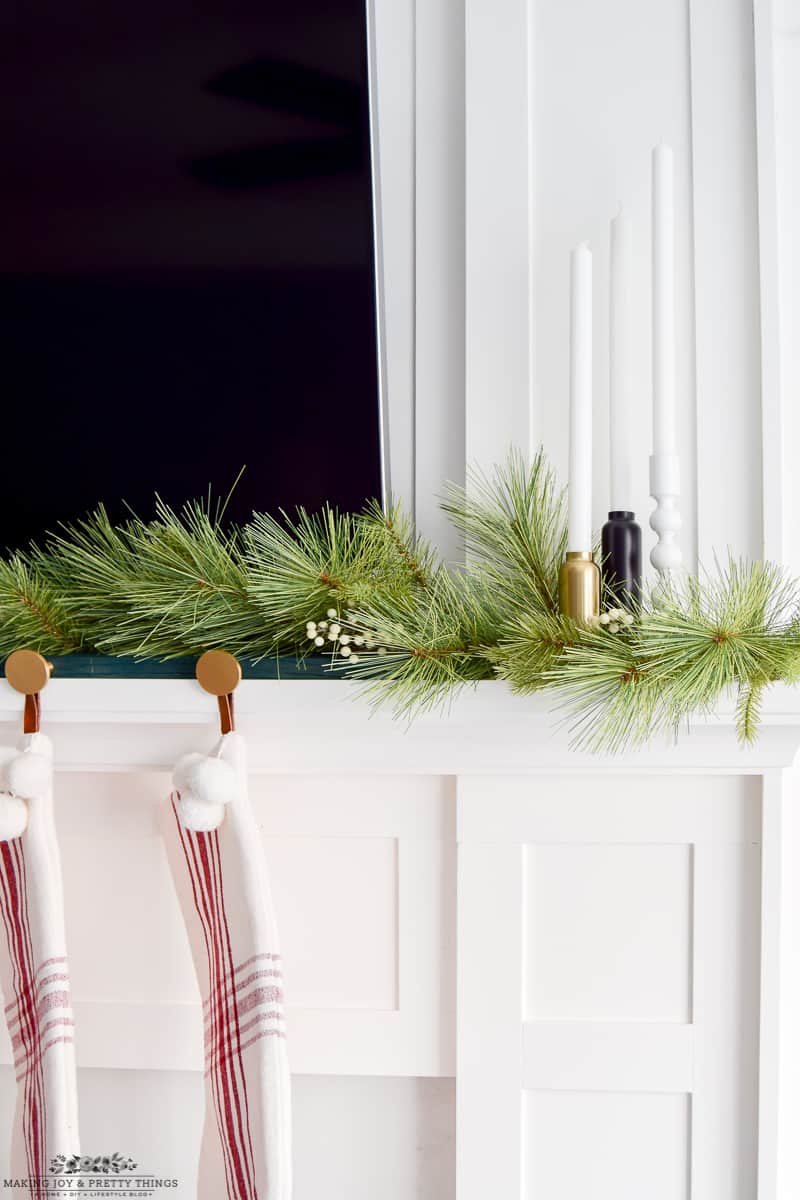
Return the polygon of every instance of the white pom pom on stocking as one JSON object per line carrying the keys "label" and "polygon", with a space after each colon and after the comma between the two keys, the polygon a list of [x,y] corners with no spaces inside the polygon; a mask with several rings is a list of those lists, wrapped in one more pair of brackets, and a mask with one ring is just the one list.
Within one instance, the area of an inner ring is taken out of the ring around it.
{"label": "white pom pom on stocking", "polygon": [[173,773],[173,782],[178,794],[176,809],[184,827],[196,832],[208,832],[218,828],[224,819],[226,806],[234,797],[237,784],[235,772],[228,762],[219,757],[193,753],[186,755],[177,763]]}
{"label": "white pom pom on stocking", "polygon": [[27,827],[28,819],[28,807],[25,801],[16,796],[5,793],[0,793],[0,841],[7,841],[21,836]]}
{"label": "white pom pom on stocking", "polygon": [[23,739],[21,751],[5,764],[5,789],[0,794],[0,842],[20,837],[28,826],[28,806],[26,801],[35,800],[43,803],[49,795],[52,787],[52,747],[48,738],[41,734],[28,735]]}
{"label": "white pom pom on stocking", "polygon": [[10,761],[6,770],[7,789],[15,796],[27,800],[42,800],[48,793],[52,785],[52,762],[45,755],[32,750],[25,750]]}
{"label": "white pom pom on stocking", "polygon": [[186,755],[177,763],[173,773],[173,781],[176,789],[190,793],[200,801],[224,805],[230,803],[236,793],[236,775],[230,764],[219,757],[193,753]]}
{"label": "white pom pom on stocking", "polygon": [[180,793],[176,803],[176,808],[180,821],[186,829],[196,832],[210,832],[219,828],[225,818],[225,806],[198,800],[190,793]]}

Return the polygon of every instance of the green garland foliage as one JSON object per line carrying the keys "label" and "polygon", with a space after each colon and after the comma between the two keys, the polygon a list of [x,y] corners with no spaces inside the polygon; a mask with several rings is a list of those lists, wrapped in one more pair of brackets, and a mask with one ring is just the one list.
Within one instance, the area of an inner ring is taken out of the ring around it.
{"label": "green garland foliage", "polygon": [[605,623],[581,628],[558,613],[557,582],[565,544],[565,499],[541,450],[529,468],[516,454],[490,476],[474,473],[466,490],[448,487],[442,507],[464,538],[467,565],[444,565],[397,505],[370,505],[360,514],[298,512],[279,521],[260,513],[245,527],[229,529],[201,503],[189,503],[179,513],[157,500],[154,518],[112,524],[103,508],[38,545],[0,561],[0,655],[25,645],[46,654],[95,653],[165,659],[220,647],[242,656],[324,653],[332,669],[361,681],[376,703],[388,703],[405,718],[448,701],[459,687],[485,679],[505,679],[516,692],[553,691],[579,747],[612,752],[643,743],[656,732],[673,732],[693,713],[709,711],[727,688],[738,688],[737,727],[743,741],[756,737],[763,690],[773,681],[795,682],[800,676],[800,588],[772,564],[730,561],[678,586],[660,583],[624,620],[612,596],[604,597]]}

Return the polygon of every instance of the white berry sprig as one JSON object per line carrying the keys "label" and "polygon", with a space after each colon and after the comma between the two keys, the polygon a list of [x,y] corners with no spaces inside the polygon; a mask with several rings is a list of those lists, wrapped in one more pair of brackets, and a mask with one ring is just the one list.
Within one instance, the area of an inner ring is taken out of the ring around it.
{"label": "white berry sprig", "polygon": [[374,643],[363,634],[350,634],[342,630],[343,619],[337,609],[329,608],[325,618],[318,621],[309,620],[306,625],[307,638],[313,642],[315,647],[322,653],[327,648],[332,654],[336,652],[352,664],[358,663],[359,659],[358,651],[362,646],[366,649],[373,649]]}
{"label": "white berry sprig", "polygon": [[616,634],[633,625],[634,621],[633,614],[622,608],[609,608],[591,621],[594,627],[605,629],[612,634]]}

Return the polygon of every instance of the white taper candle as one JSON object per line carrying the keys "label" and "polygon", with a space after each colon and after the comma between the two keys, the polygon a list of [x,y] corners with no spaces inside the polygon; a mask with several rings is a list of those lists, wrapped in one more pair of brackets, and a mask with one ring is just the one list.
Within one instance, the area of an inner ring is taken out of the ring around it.
{"label": "white taper candle", "polygon": [[629,214],[621,208],[610,229],[609,352],[609,437],[610,459],[610,511],[632,510],[632,445],[631,424],[633,415],[632,322],[632,232]]}
{"label": "white taper candle", "polygon": [[653,380],[653,453],[657,455],[673,455],[676,449],[675,408],[674,214],[673,152],[667,145],[654,148],[652,159],[652,358]]}
{"label": "white taper candle", "polygon": [[568,520],[568,551],[590,551],[592,547],[591,522],[592,474],[592,254],[585,243],[572,250],[571,261],[570,327],[570,430]]}

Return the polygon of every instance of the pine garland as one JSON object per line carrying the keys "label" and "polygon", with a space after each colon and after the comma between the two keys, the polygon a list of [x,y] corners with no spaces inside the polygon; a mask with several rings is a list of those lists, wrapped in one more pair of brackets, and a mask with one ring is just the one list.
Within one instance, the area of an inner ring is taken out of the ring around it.
{"label": "pine garland", "polygon": [[580,627],[558,614],[558,571],[566,546],[565,498],[541,450],[529,467],[515,454],[491,476],[474,473],[466,489],[448,488],[442,507],[465,540],[467,563],[456,568],[442,563],[398,505],[370,505],[360,514],[343,514],[331,509],[276,519],[258,513],[246,527],[228,528],[201,503],[189,503],[178,513],[158,500],[152,521],[135,516],[115,526],[103,508],[38,545],[0,561],[0,655],[24,646],[49,654],[94,653],[166,659],[220,647],[243,657],[323,653],[332,669],[361,681],[372,698],[406,717],[447,702],[460,687],[485,679],[505,679],[516,692],[552,691],[569,724],[575,746],[612,753],[642,743],[658,732],[674,733],[691,713],[708,712],[727,689],[737,688],[736,724],[743,742],[756,738],[764,690],[775,681],[794,683],[800,676],[800,587],[770,563],[730,561],[680,586],[659,584],[630,616],[613,608],[591,628]]}

